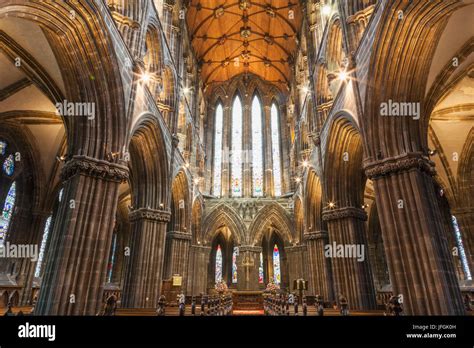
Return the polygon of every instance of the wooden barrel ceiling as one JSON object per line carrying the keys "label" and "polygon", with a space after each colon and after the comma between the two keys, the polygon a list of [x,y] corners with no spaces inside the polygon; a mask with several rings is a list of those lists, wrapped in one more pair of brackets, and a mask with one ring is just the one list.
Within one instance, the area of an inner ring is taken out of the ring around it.
{"label": "wooden barrel ceiling", "polygon": [[283,87],[288,84],[297,46],[302,14],[297,0],[228,0],[224,1],[206,0],[190,0],[186,17],[193,48],[198,58],[203,80],[206,87],[212,83],[225,82],[239,74],[246,73],[253,73],[268,81]]}

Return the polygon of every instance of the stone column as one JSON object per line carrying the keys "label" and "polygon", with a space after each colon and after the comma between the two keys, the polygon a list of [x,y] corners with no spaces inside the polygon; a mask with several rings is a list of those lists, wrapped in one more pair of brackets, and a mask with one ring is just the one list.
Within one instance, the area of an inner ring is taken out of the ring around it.
{"label": "stone column", "polygon": [[189,258],[189,250],[192,238],[191,233],[176,231],[169,231],[166,236],[166,251],[165,264],[164,279],[170,279],[174,275],[178,275],[182,276],[183,282],[183,289],[186,289],[187,269]]}
{"label": "stone column", "polygon": [[43,277],[39,298],[35,313],[41,315],[95,315],[100,311],[102,303],[103,289],[106,278],[108,257],[110,250],[120,183],[128,180],[128,168],[118,164],[85,156],[74,156],[64,165],[61,175],[64,185],[63,198],[59,206],[58,217],[51,232],[48,259]]}
{"label": "stone column", "polygon": [[[339,209],[323,210],[323,221],[327,221],[329,233],[329,245],[332,249],[332,255],[328,255],[325,250],[325,256],[331,258],[332,269],[334,282],[334,295],[337,300],[342,293],[348,300],[351,309],[367,310],[376,308],[376,302],[375,293],[371,269],[369,262],[367,243],[365,229],[365,220],[367,220],[367,214],[363,209],[352,207],[344,207]],[[354,253],[358,250],[363,252],[363,258]],[[351,248],[352,255],[348,255],[349,248]],[[341,247],[344,251],[341,255],[340,251]]]}
{"label": "stone column", "polygon": [[202,293],[207,293],[207,281],[209,264],[210,254],[211,248],[207,246],[195,245],[190,245],[190,253],[188,273],[187,290],[187,294],[196,296]]}
{"label": "stone column", "polygon": [[260,286],[258,280],[258,270],[260,262],[260,253],[262,252],[262,248],[248,245],[239,246],[239,253],[237,257],[237,289],[240,290],[254,291],[259,290]]}
{"label": "stone column", "polygon": [[306,252],[306,247],[303,245],[297,245],[285,247],[287,257],[289,277],[287,278],[289,279],[288,290],[293,291],[293,286],[294,280],[301,279],[309,280],[308,279],[304,271],[304,255]]}
{"label": "stone column", "polygon": [[394,293],[403,295],[405,313],[415,315],[462,315],[464,311],[461,294],[443,227],[442,219],[437,201],[434,184],[431,177],[434,173],[434,163],[420,154],[414,153],[365,164],[366,175],[373,180],[377,206],[380,212],[380,222],[389,271]]}
{"label": "stone column", "polygon": [[333,284],[330,259],[326,258],[324,254],[324,248],[329,242],[328,231],[307,231],[303,236],[307,246],[307,251],[309,274],[309,286],[314,295],[321,295],[325,301],[334,301]]}
{"label": "stone column", "polygon": [[265,171],[264,176],[265,184],[264,188],[266,197],[274,197],[273,172],[273,166],[272,147],[271,124],[271,106],[266,104],[263,108],[264,117],[263,118],[264,121],[262,127],[263,127],[264,143],[263,141],[264,149],[264,169]]}
{"label": "stone column", "polygon": [[161,288],[163,277],[163,269],[165,250],[166,227],[170,217],[170,211],[157,210],[146,208],[140,208],[131,212],[129,216],[131,225],[130,250],[130,261],[127,274],[125,276],[125,281],[122,299],[123,307],[134,308],[155,308],[161,292]]}

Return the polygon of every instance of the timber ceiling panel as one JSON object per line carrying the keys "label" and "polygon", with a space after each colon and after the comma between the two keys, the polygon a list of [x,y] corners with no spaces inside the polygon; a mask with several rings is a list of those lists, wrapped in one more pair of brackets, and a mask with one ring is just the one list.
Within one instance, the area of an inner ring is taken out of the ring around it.
{"label": "timber ceiling panel", "polygon": [[187,22],[191,41],[199,62],[203,80],[206,86],[212,83],[224,82],[239,74],[247,72],[253,73],[268,81],[281,85],[288,83],[290,76],[298,41],[298,36],[301,25],[301,10],[297,0],[228,0],[224,1],[206,0],[191,0],[187,12]]}

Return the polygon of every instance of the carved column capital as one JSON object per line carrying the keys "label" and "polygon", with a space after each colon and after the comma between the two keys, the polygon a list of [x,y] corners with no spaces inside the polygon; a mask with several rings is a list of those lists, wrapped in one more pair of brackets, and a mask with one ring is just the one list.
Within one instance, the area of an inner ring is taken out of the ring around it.
{"label": "carved column capital", "polygon": [[404,155],[371,162],[365,164],[364,167],[366,175],[371,179],[378,179],[376,178],[387,176],[401,172],[413,170],[418,170],[426,173],[433,177],[436,173],[434,166],[435,166],[434,162],[429,159],[421,153],[410,153]]}
{"label": "carved column capital", "polygon": [[353,218],[365,221],[367,220],[367,214],[364,209],[353,207],[343,207],[343,208],[323,210],[322,217],[323,221],[327,221],[338,220],[346,218]]}
{"label": "carved column capital", "polygon": [[165,223],[170,221],[171,214],[170,211],[161,210],[157,210],[149,208],[140,208],[135,210],[134,210],[129,213],[129,218],[130,222],[133,222],[139,220],[149,220],[154,221],[161,222]]}
{"label": "carved column capital", "polygon": [[172,239],[192,240],[192,236],[191,233],[179,231],[169,231],[167,234],[167,238]]}
{"label": "carved column capital", "polygon": [[303,239],[306,240],[311,240],[328,239],[328,232],[323,230],[319,230],[321,231],[309,231],[303,234]]}
{"label": "carved column capital", "polygon": [[97,159],[91,157],[80,155],[76,155],[66,162],[62,170],[61,175],[62,181],[66,181],[76,175],[83,175],[110,181],[119,182],[126,182],[129,177],[129,172],[128,167],[119,164]]}

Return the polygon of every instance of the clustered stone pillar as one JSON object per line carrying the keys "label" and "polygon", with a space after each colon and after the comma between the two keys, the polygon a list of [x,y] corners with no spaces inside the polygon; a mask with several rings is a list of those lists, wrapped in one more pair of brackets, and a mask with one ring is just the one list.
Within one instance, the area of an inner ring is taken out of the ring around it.
{"label": "clustered stone pillar", "polygon": [[324,248],[329,242],[328,231],[310,231],[303,234],[303,236],[306,242],[309,273],[309,287],[314,293],[314,295],[321,295],[325,301],[330,301],[334,300],[332,285],[331,263],[329,259],[324,256]]}
{"label": "clustered stone pillar", "polygon": [[378,210],[383,213],[380,217],[382,233],[389,271],[394,293],[403,295],[404,310],[407,314],[420,315],[462,315],[464,311],[461,294],[450,253],[437,200],[432,177],[435,173],[434,164],[421,154],[413,153],[398,157],[390,158],[366,164],[366,175],[373,180]]}
{"label": "clustered stone pillar", "polygon": [[289,290],[293,290],[294,280],[301,279],[305,279],[304,274],[304,255],[306,252],[306,247],[303,245],[297,245],[293,246],[288,246],[284,248],[286,252],[288,261],[289,281]]}
{"label": "clustered stone pillar", "polygon": [[[354,207],[344,207],[339,209],[323,210],[323,221],[327,221],[329,233],[329,244],[332,249],[332,253],[331,257],[334,286],[335,298],[344,295],[348,300],[350,308],[362,310],[376,309],[376,301],[373,280],[369,261],[367,243],[365,231],[365,222],[367,219],[367,214],[363,209]],[[354,252],[354,248],[361,247],[364,253],[363,260],[359,259],[357,255],[349,255],[344,252],[343,255],[338,255],[338,247],[342,248],[351,247]]]}
{"label": "clustered stone pillar", "polygon": [[191,233],[176,231],[168,231],[166,238],[166,255],[165,266],[164,279],[170,279],[174,275],[180,275],[183,279],[183,286],[185,289],[185,282],[187,278],[187,270],[190,244],[192,238]]}
{"label": "clustered stone pillar", "polygon": [[170,211],[158,210],[147,208],[140,208],[131,212],[129,216],[131,226],[130,261],[128,271],[125,278],[124,291],[122,298],[123,307],[134,308],[154,308],[158,300],[161,290],[163,275],[166,229],[167,224],[170,219]]}
{"label": "clustered stone pillar", "polygon": [[190,253],[188,273],[188,277],[187,290],[188,294],[193,295],[197,295],[203,293],[207,293],[207,282],[209,262],[211,249],[209,246],[195,245],[191,245],[190,249]]}
{"label": "clustered stone pillar", "polygon": [[263,248],[249,245],[244,245],[239,247],[239,253],[237,257],[237,280],[238,278],[237,286],[238,290],[243,290],[254,291],[259,290],[259,276],[260,254]]}
{"label": "clustered stone pillar", "polygon": [[84,156],[74,156],[64,165],[61,175],[64,185],[63,198],[60,204],[58,213],[51,236],[48,258],[42,282],[38,303],[35,309],[35,314],[42,315],[96,315],[102,306],[103,289],[106,278],[107,265],[111,244],[120,183],[128,179],[128,167],[119,164]]}

